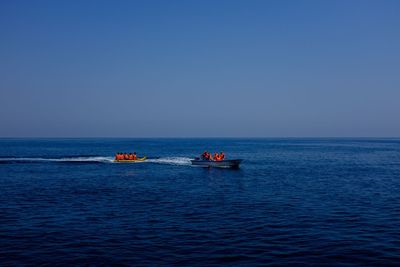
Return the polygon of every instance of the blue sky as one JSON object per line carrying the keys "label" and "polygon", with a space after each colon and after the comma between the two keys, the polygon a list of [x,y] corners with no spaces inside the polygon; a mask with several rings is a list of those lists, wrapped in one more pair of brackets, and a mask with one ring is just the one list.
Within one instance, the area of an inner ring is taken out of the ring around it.
{"label": "blue sky", "polygon": [[0,1],[0,137],[335,137],[400,136],[400,1],[178,1],[9,1]]}

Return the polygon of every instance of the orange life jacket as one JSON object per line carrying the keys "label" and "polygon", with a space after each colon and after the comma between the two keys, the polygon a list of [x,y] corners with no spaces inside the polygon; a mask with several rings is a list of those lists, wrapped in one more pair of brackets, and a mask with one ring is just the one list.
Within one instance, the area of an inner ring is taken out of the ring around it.
{"label": "orange life jacket", "polygon": [[219,156],[217,152],[216,154],[215,152],[214,157],[213,159],[217,161],[218,159],[219,161]]}
{"label": "orange life jacket", "polygon": [[137,157],[134,153],[133,158],[133,160],[137,160]]}
{"label": "orange life jacket", "polygon": [[129,160],[134,160],[134,156],[131,154],[129,154]]}
{"label": "orange life jacket", "polygon": [[222,152],[220,155],[220,160],[224,160],[225,156],[224,152],[223,154]]}

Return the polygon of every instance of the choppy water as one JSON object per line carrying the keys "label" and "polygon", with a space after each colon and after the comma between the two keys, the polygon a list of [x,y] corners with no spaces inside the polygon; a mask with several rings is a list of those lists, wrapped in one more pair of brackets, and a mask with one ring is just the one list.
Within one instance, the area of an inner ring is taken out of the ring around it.
{"label": "choppy water", "polygon": [[[124,265],[169,266],[173,265],[192,266],[219,265],[247,266],[258,265],[356,265],[361,266],[400,265],[400,140],[392,139],[140,139],[77,139],[27,140],[0,139],[0,265]],[[197,168],[190,166],[190,160],[206,148],[212,151],[224,150],[229,158],[245,158],[240,170]],[[112,163],[112,156],[116,151],[134,151],[152,157],[148,162],[131,164]]]}

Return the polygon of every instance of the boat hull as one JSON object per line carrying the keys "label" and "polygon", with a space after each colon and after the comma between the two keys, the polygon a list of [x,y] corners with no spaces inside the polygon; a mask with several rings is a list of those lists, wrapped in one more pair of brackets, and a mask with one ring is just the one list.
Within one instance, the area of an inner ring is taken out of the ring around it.
{"label": "boat hull", "polygon": [[226,168],[239,168],[239,166],[242,161],[242,159],[229,160],[215,161],[202,160],[194,159],[196,160],[191,160],[192,165],[202,167],[207,167]]}
{"label": "boat hull", "polygon": [[142,157],[144,158],[139,158],[135,160],[114,160],[114,162],[123,163],[129,163],[142,162],[146,160],[148,158],[146,157]]}

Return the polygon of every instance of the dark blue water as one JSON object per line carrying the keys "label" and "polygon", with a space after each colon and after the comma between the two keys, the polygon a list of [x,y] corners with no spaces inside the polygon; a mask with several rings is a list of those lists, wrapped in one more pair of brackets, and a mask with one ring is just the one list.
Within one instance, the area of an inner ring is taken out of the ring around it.
{"label": "dark blue water", "polygon": [[[356,266],[400,265],[400,140],[390,139],[194,139],[117,139],[23,140],[1,139],[0,145],[0,265],[84,265],[195,266],[222,265],[241,266],[264,265],[333,265]],[[245,158],[244,163],[239,170],[193,168],[188,161],[206,148],[211,151],[224,150],[229,158]],[[133,164],[120,164],[110,162],[115,151],[133,151],[153,157],[149,162]]]}

